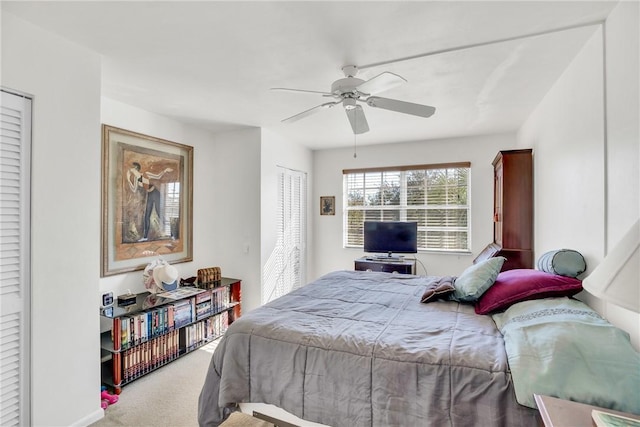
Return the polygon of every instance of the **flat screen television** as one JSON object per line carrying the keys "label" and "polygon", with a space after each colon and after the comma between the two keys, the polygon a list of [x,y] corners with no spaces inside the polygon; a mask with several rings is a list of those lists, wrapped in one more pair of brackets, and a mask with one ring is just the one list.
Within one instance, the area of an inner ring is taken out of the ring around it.
{"label": "flat screen television", "polygon": [[393,221],[364,221],[364,251],[368,253],[386,253],[388,257],[393,257],[393,254],[408,253],[417,253],[417,222]]}

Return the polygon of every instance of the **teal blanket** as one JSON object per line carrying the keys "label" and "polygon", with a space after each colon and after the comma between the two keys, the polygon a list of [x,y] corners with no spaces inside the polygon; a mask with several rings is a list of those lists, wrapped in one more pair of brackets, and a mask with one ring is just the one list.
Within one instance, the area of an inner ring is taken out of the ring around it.
{"label": "teal blanket", "polygon": [[627,412],[640,414],[640,355],[631,345],[628,334],[615,327],[582,302],[567,298],[550,298],[516,303],[506,311],[492,316],[504,337],[507,356],[515,388],[518,403],[536,409],[533,394],[541,394]]}

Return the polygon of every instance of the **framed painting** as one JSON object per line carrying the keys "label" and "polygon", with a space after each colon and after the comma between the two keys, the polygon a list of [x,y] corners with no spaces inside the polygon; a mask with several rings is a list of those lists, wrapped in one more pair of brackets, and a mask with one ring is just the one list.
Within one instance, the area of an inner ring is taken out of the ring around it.
{"label": "framed painting", "polygon": [[102,202],[101,277],[143,269],[151,261],[160,257],[170,263],[175,263],[192,261],[193,156],[193,147],[102,124]]}
{"label": "framed painting", "polygon": [[335,215],[335,196],[321,196],[320,199],[320,214],[323,215]]}

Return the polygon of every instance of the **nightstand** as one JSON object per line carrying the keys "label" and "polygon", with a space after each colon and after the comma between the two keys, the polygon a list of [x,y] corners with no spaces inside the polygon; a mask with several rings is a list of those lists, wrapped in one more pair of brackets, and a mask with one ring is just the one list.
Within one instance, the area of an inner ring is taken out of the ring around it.
{"label": "nightstand", "polygon": [[534,394],[534,398],[544,427],[593,427],[595,424],[592,419],[591,412],[594,408],[605,412],[622,415],[631,418],[640,420],[640,416],[607,409],[585,404],[561,399],[548,396]]}

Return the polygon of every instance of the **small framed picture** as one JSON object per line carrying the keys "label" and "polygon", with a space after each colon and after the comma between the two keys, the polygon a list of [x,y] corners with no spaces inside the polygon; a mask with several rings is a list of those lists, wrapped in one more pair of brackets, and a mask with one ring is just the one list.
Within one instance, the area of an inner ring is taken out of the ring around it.
{"label": "small framed picture", "polygon": [[321,196],[320,199],[320,214],[323,215],[335,215],[335,196]]}

